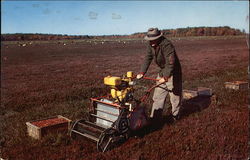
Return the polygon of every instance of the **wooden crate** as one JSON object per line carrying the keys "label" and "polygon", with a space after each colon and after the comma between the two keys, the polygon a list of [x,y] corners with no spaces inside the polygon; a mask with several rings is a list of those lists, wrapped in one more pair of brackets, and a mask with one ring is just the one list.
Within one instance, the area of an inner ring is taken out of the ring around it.
{"label": "wooden crate", "polygon": [[243,81],[235,81],[231,82],[225,82],[225,88],[237,90],[247,90],[249,87],[247,82]]}
{"label": "wooden crate", "polygon": [[184,89],[183,92],[183,99],[186,99],[187,100],[198,96],[198,92],[195,90],[188,90]]}
{"label": "wooden crate", "polygon": [[198,88],[191,90],[184,89],[183,92],[183,98],[184,100],[188,100],[194,98],[198,96],[212,96],[212,89],[204,87],[198,87]]}
{"label": "wooden crate", "polygon": [[40,139],[49,133],[55,133],[64,132],[68,131],[68,130],[70,126],[71,120],[67,118],[60,115],[58,115],[56,116],[44,119],[36,120],[37,121],[26,122],[28,135],[36,139]]}
{"label": "wooden crate", "polygon": [[213,92],[212,94],[212,89],[210,88],[202,87],[198,87],[197,90],[199,96],[212,96]]}

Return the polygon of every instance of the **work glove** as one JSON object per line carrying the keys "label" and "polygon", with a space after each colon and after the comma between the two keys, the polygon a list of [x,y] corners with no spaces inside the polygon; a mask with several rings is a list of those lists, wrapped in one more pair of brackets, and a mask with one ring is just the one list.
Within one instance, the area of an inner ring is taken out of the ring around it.
{"label": "work glove", "polygon": [[168,77],[163,77],[159,79],[159,83],[169,82],[168,81],[169,78]]}
{"label": "work glove", "polygon": [[139,79],[143,78],[144,75],[140,73],[140,74],[137,75],[136,78]]}

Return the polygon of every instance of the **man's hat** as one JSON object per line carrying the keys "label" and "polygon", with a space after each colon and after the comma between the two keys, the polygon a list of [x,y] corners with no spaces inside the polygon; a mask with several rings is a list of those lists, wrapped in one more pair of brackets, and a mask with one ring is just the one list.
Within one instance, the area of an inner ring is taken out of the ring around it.
{"label": "man's hat", "polygon": [[155,40],[159,38],[163,35],[161,31],[158,30],[158,28],[149,28],[147,34],[144,38],[146,40],[150,41]]}

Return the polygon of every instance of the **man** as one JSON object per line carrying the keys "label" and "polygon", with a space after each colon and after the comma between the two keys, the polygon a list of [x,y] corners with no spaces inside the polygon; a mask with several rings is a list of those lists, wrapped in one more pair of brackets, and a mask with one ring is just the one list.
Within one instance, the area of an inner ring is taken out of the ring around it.
{"label": "man", "polygon": [[169,94],[172,107],[172,117],[175,121],[180,118],[180,111],[182,95],[182,77],[181,66],[173,45],[168,39],[163,36],[162,32],[157,29],[159,28],[150,28],[147,33],[144,39],[149,41],[147,49],[147,52],[144,63],[142,65],[141,69],[141,73],[137,75],[137,79],[141,79],[146,73],[150,65],[152,60],[154,59],[156,64],[159,66],[159,70],[157,78],[158,79],[157,84],[163,83],[159,87],[155,88],[153,96],[153,103],[150,117],[154,120],[155,119],[159,119],[162,115],[163,108],[165,104],[165,100],[168,94]]}

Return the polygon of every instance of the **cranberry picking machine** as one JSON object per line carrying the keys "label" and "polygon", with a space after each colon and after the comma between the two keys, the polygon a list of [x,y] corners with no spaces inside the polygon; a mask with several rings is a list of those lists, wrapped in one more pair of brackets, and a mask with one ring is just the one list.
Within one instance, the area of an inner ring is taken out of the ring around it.
{"label": "cranberry picking machine", "polygon": [[[134,98],[134,81],[133,72],[127,72],[126,76],[120,77],[108,76],[104,78],[104,84],[110,86],[111,90],[109,95],[107,96],[96,98],[91,98],[92,104],[89,109],[89,120],[82,119],[74,122],[70,130],[70,135],[72,138],[83,137],[91,140],[97,143],[97,147],[98,151],[104,152],[111,149],[115,147],[129,138],[131,132],[136,131],[144,127],[148,124],[148,119],[145,113],[145,109],[139,104],[143,101],[148,97],[151,90],[156,87],[160,85],[156,85],[150,88],[142,98],[138,100]],[[156,80],[150,78],[144,77],[147,79]]]}

